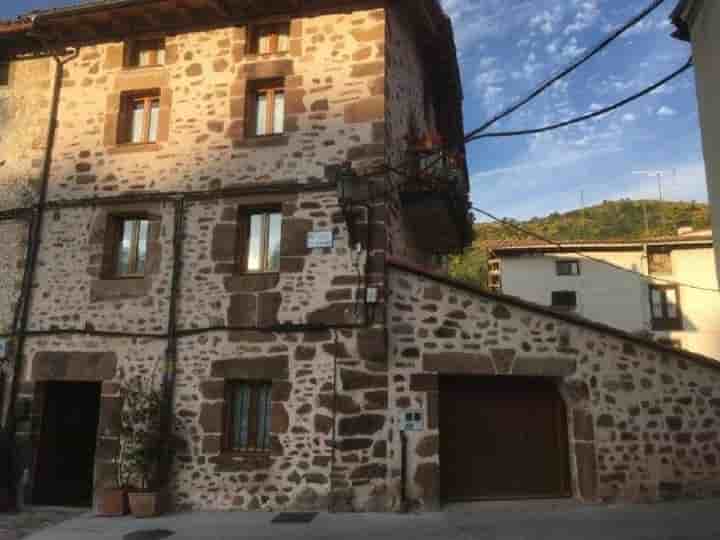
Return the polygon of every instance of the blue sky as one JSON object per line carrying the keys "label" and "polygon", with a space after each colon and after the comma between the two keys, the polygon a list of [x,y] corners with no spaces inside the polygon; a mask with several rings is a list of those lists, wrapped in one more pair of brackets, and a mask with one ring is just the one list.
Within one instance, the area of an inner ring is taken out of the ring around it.
{"label": "blue sky", "polygon": [[[689,71],[667,87],[623,109],[588,123],[543,135],[474,142],[469,149],[473,201],[478,206],[506,217],[525,218],[578,208],[582,191],[587,205],[618,198],[658,198],[657,179],[633,174],[637,170],[668,170],[663,183],[666,199],[707,201],[707,197],[693,73]],[[468,130],[534,88],[538,84],[603,37],[610,30],[641,11],[651,0],[441,0],[455,24],[465,91],[465,123]],[[669,74],[685,62],[690,53],[689,45],[672,39],[668,16],[677,0],[667,0],[665,5],[594,59],[507,120],[495,126],[495,130],[534,127],[572,117],[618,101]],[[2,0],[0,17],[8,18],[29,10],[65,5],[74,2],[54,0]]]}
{"label": "blue sky", "polygon": [[[469,150],[474,204],[507,217],[526,218],[579,207],[583,190],[587,205],[618,198],[658,198],[657,179],[633,174],[633,170],[668,170],[663,182],[666,199],[707,201],[707,196],[693,73],[688,71],[665,88],[618,111],[578,126],[537,136],[474,142]],[[531,90],[613,30],[649,5],[650,0],[441,0],[454,21],[464,82],[466,128],[471,128]],[[683,65],[691,52],[688,44],[672,39],[668,16],[677,1],[667,0],[664,6],[580,69],[494,129],[532,128],[576,116],[615,102],[644,88]]]}

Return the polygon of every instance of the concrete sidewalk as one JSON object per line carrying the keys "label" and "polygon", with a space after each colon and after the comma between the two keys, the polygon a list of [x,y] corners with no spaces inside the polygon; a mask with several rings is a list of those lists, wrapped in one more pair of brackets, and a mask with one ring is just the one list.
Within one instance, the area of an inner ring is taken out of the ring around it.
{"label": "concrete sidewalk", "polygon": [[310,524],[271,524],[274,513],[199,512],[168,516],[147,520],[136,520],[132,518],[99,518],[87,515],[41,531],[28,538],[36,540],[121,540],[126,534],[141,530],[167,529],[174,532],[172,540],[289,539],[316,540],[326,539],[359,540],[375,539],[414,540],[452,539],[461,540],[487,539],[530,540],[720,540],[720,499],[651,505],[617,506],[585,506],[568,503],[485,503],[452,507],[441,513],[413,515],[381,514],[321,514]]}

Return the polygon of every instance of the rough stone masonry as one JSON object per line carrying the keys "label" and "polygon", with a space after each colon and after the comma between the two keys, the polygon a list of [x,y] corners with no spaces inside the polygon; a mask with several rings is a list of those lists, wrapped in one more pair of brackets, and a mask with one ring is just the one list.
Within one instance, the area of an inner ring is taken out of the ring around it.
{"label": "rough stone masonry", "polygon": [[[8,409],[12,376],[20,381],[16,404],[17,434],[30,475],[28,495],[32,501],[48,383],[95,382],[102,388],[93,484],[97,492],[113,482],[119,437],[122,381],[137,374],[161,379],[165,372],[175,246],[183,245],[176,316],[178,330],[174,414],[179,420],[169,493],[175,506],[184,509],[391,511],[412,505],[428,509],[442,504],[438,377],[449,374],[552,377],[560,388],[567,405],[574,496],[581,499],[644,499],[715,492],[718,471],[719,371],[704,359],[665,349],[609,329],[461,287],[423,271],[447,247],[423,248],[424,236],[439,224],[409,220],[401,192],[406,177],[377,172],[380,165],[405,166],[415,137],[437,131],[449,141],[462,141],[461,92],[450,23],[434,0],[353,3],[323,0],[297,11],[295,2],[274,2],[248,17],[225,18],[199,1],[180,10],[173,2],[158,1],[139,25],[173,21],[172,30],[147,27],[147,36],[165,38],[165,64],[143,68],[126,65],[134,36],[103,33],[102,17],[122,22],[132,8],[123,5],[39,15],[34,22],[67,39],[78,52],[63,68],[43,227],[30,298],[30,313],[20,372],[1,379],[2,417]],[[34,204],[42,179],[55,65],[28,36],[0,24],[0,34],[18,47],[10,59],[10,83],[0,89],[0,211]],[[270,451],[252,455],[226,450],[227,386],[237,380],[270,382]],[[243,273],[238,263],[239,213],[249,208],[273,208],[283,216],[278,272]],[[28,216],[0,220],[0,333],[10,333],[23,279],[28,243]],[[143,275],[117,280],[106,272],[112,256],[113,218],[138,215],[149,222],[148,255]],[[248,100],[259,81],[282,81],[285,99],[284,132],[265,138],[250,134]],[[120,137],[126,97],[149,91],[158,99],[157,140],[147,144],[125,144]],[[331,171],[348,160],[378,188],[368,205],[349,209],[341,205]],[[288,22],[288,50],[266,55],[251,52],[258,25]],[[397,415],[410,408],[426,410],[425,429],[410,435],[409,455],[403,471]],[[307,248],[308,232],[332,231],[333,247]],[[186,197],[182,235],[175,237],[175,207],[169,195]],[[377,289],[378,303],[363,303],[367,287]],[[81,33],[98,27],[92,40]]]}

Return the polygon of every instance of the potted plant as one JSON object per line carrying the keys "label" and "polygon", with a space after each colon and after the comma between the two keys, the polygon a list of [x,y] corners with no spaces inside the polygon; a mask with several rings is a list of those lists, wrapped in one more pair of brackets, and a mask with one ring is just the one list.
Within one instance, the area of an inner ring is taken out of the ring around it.
{"label": "potted plant", "polygon": [[124,459],[128,477],[133,485],[128,491],[129,506],[134,517],[151,517],[160,514],[159,502],[160,496],[157,484],[158,467],[163,449],[161,433],[161,418],[162,394],[147,378],[135,377],[122,386],[123,404],[121,418]]}
{"label": "potted plant", "polygon": [[98,497],[98,515],[104,517],[120,517],[125,515],[129,512],[127,483],[125,479],[125,468],[123,464],[124,441],[121,437],[119,445],[118,454],[113,460],[116,470],[115,483],[100,490]]}

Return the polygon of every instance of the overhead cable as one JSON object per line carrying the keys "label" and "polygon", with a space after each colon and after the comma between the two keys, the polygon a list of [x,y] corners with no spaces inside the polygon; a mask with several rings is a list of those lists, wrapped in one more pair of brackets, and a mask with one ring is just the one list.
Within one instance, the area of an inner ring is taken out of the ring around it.
{"label": "overhead cable", "polygon": [[470,142],[485,138],[495,138],[519,136],[537,134],[559,129],[595,118],[601,116],[618,109],[651,93],[674,79],[682,74],[693,66],[693,59],[691,58],[683,66],[658,82],[627,98],[612,105],[582,116],[558,123],[538,128],[512,131],[483,133],[477,134],[465,142]]}
{"label": "overhead cable", "polygon": [[478,134],[483,132],[496,123],[510,115],[536,98],[557,82],[564,78],[599,53],[628,30],[640,22],[663,4],[665,0],[654,0],[646,9],[612,32],[604,39],[584,54],[577,60],[543,83],[535,90],[530,94],[496,115],[476,129],[468,133],[465,137],[466,141],[471,139]]}

